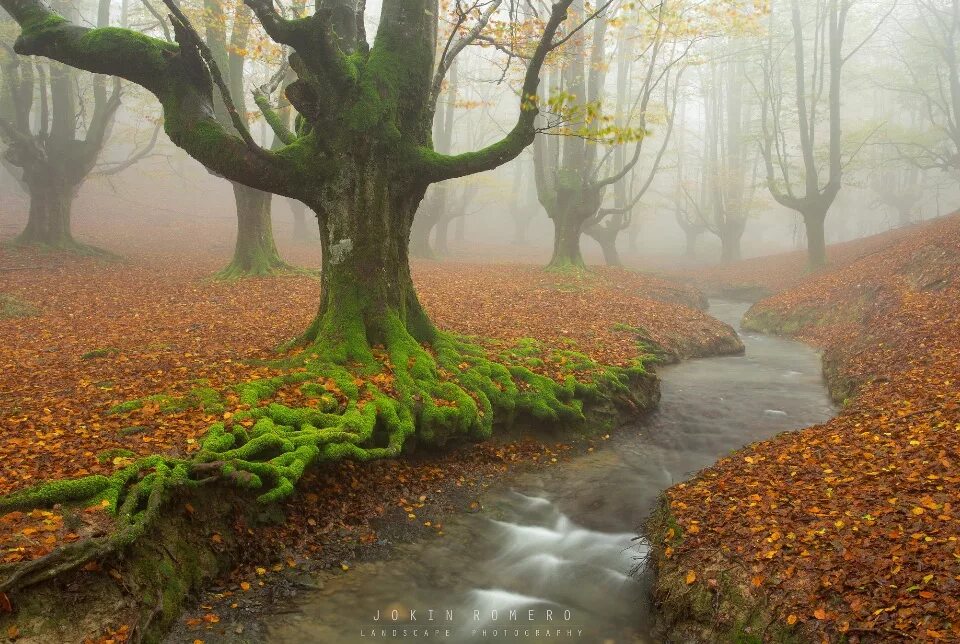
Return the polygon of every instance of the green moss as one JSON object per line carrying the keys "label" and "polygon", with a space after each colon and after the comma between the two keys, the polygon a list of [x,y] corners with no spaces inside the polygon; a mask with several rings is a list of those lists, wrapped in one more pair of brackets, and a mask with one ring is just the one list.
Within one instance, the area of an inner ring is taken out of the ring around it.
{"label": "green moss", "polygon": [[86,352],[81,355],[81,360],[87,360],[105,357],[111,357],[119,354],[121,350],[111,347],[103,348],[96,349]]}
{"label": "green moss", "polygon": [[[534,426],[586,429],[588,410],[632,396],[631,379],[643,373],[642,364],[630,369],[603,368],[575,350],[546,348],[530,339],[500,349],[498,361],[487,358],[490,349],[470,340],[432,329],[432,343],[420,344],[397,312],[388,312],[375,329],[384,344],[371,347],[362,315],[352,318],[339,309],[315,324],[319,334],[311,345],[273,365],[287,372],[279,376],[235,385],[241,403],[249,408],[210,426],[198,451],[187,457],[156,455],[138,459],[108,477],[98,476],[47,484],[0,499],[0,507],[16,508],[72,502],[88,505],[103,502],[116,515],[117,527],[113,537],[119,545],[135,542],[157,516],[159,504],[176,489],[193,488],[220,479],[242,490],[256,490],[258,503],[270,504],[291,495],[306,470],[315,462],[346,459],[364,461],[398,456],[410,445],[442,446],[454,441],[476,441],[490,437],[496,426],[507,427],[520,420]],[[222,413],[223,397],[206,383],[198,382],[185,396],[155,395],[115,406],[112,413],[130,412],[150,402],[165,412],[193,407]],[[304,396],[326,402],[301,407],[282,404],[274,398],[282,386],[299,387]],[[532,371],[530,365],[549,362],[563,374],[560,382]],[[111,450],[100,455],[102,462],[135,456],[127,450]],[[598,425],[604,428],[610,421],[606,415]],[[338,390],[335,398],[327,388]]]}
{"label": "green moss", "polygon": [[98,463],[103,464],[107,463],[118,457],[133,457],[137,455],[128,449],[114,448],[115,449],[106,450],[98,454],[97,459]]}
{"label": "green moss", "polygon": [[35,307],[10,295],[0,293],[0,320],[7,318],[27,317],[37,315],[38,311]]}
{"label": "green moss", "polygon": [[222,414],[225,410],[222,397],[218,391],[208,386],[193,387],[185,396],[173,396],[162,394],[153,395],[120,403],[110,408],[108,414],[118,414],[129,413],[140,409],[149,404],[156,404],[162,413],[175,413],[191,409],[201,409],[211,414]]}

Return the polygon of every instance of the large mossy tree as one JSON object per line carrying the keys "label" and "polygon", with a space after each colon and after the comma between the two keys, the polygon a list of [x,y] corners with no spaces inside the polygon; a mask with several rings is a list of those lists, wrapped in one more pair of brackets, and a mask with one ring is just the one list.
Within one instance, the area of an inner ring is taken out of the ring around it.
{"label": "large mossy tree", "polygon": [[[557,0],[541,23],[542,37],[528,56],[516,125],[499,141],[471,153],[448,155],[435,152],[431,139],[434,106],[445,74],[464,41],[451,38],[436,61],[439,0],[384,0],[374,46],[366,44],[363,0],[327,0],[310,17],[291,20],[281,17],[266,0],[245,0],[272,38],[291,49],[290,65],[297,77],[285,90],[298,115],[292,131],[268,108],[264,112],[284,146],[269,151],[256,145],[237,110],[215,58],[173,0],[164,0],[172,15],[176,44],[117,27],[92,29],[72,24],[36,0],[0,0],[23,29],[15,45],[21,55],[42,55],[95,73],[119,76],[147,88],[162,103],[169,138],[217,174],[248,187],[300,200],[317,214],[323,254],[319,311],[295,344],[304,347],[273,363],[279,375],[237,384],[222,392],[200,387],[181,397],[160,394],[115,406],[109,413],[130,414],[149,404],[172,410],[196,407],[223,413],[224,421],[212,425],[198,450],[186,456],[161,454],[142,458],[111,474],[43,484],[0,498],[0,513],[63,503],[104,505],[115,513],[117,524],[111,534],[69,544],[40,559],[0,567],[0,591],[5,592],[41,581],[123,548],[144,534],[174,492],[219,481],[255,491],[263,504],[286,498],[311,462],[349,458],[360,460],[397,456],[410,443],[439,446],[456,439],[488,438],[497,422],[507,425],[519,418],[534,426],[581,427],[590,416],[608,427],[621,409],[636,411],[652,404],[657,391],[640,358],[629,368],[604,368],[585,356],[528,341],[510,345],[468,340],[437,329],[419,302],[408,264],[408,242],[414,216],[429,184],[493,169],[518,156],[534,139],[540,69],[548,52],[565,38],[557,33],[573,0]],[[292,407],[276,394],[285,387],[296,388],[305,403]],[[552,378],[534,370],[549,359],[561,374]],[[217,119],[216,100],[223,100],[232,128]]]}
{"label": "large mossy tree", "polygon": [[[319,312],[302,340],[319,343],[344,358],[369,359],[369,345],[405,336],[418,341],[431,341],[436,331],[417,300],[407,261],[407,243],[414,214],[429,184],[492,169],[514,158],[534,140],[538,78],[542,62],[572,0],[557,1],[544,27],[544,36],[528,64],[518,122],[501,141],[475,152],[450,157],[433,151],[431,132],[436,93],[431,90],[449,66],[450,60],[436,61],[438,6],[437,0],[385,0],[374,46],[368,46],[364,29],[364,3],[353,0],[327,0],[310,17],[285,20],[265,0],[246,0],[269,36],[293,51],[289,61],[298,78],[285,91],[298,116],[296,131],[287,135],[288,144],[271,151],[254,144],[227,92],[214,96],[226,86],[209,47],[182,17],[173,17],[177,43],[169,43],[124,28],[81,28],[35,0],[2,0],[2,5],[23,28],[14,48],[19,54],[44,56],[74,67],[130,80],[152,92],[163,106],[166,131],[172,141],[210,169],[235,183],[301,200],[318,214],[323,252],[322,294]],[[217,101],[225,99],[236,133],[216,119]]]}

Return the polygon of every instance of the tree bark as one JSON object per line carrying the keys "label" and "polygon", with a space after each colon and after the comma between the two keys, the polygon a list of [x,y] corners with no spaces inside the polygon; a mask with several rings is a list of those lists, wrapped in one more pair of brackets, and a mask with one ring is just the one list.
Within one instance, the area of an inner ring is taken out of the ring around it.
{"label": "tree bark", "polygon": [[742,258],[741,251],[741,242],[745,227],[745,221],[733,218],[728,214],[726,219],[719,229],[719,235],[721,242],[721,263],[729,263],[738,261]]}
{"label": "tree bark", "polygon": [[580,248],[580,240],[582,232],[583,218],[567,211],[561,211],[550,215],[554,225],[554,247],[553,254],[547,268],[554,270],[560,270],[572,268],[577,269],[584,269],[585,265]]}
{"label": "tree bark", "polygon": [[[443,256],[449,255],[449,244],[450,230],[449,232],[450,223],[455,220],[441,215],[434,228],[434,246],[438,255]],[[456,219],[457,223],[454,226],[458,225],[462,217]]]}
{"label": "tree bark", "polygon": [[605,261],[608,266],[620,267],[622,264],[616,244],[617,235],[614,233],[598,236],[593,236],[600,246],[604,256]]}
{"label": "tree bark", "polygon": [[813,213],[803,213],[803,217],[807,240],[808,256],[808,265],[811,270],[815,270],[824,267],[827,262],[825,234],[825,217],[826,213],[815,212]]}
{"label": "tree bark", "polygon": [[233,260],[215,276],[221,279],[235,279],[247,276],[267,276],[291,269],[280,257],[275,244],[272,228],[271,207],[272,195],[234,182],[233,189],[235,199],[238,227]]}
{"label": "tree bark", "polygon": [[76,188],[53,181],[46,182],[41,179],[28,182],[30,205],[27,226],[14,242],[18,244],[36,244],[58,249],[73,249],[81,246],[72,238],[71,227],[71,211]]}
{"label": "tree bark", "polygon": [[337,362],[369,361],[371,346],[377,344],[395,346],[411,336],[418,342],[429,342],[435,337],[435,329],[420,304],[413,285],[409,265],[408,241],[416,212],[426,190],[426,185],[409,186],[395,180],[391,171],[380,168],[365,168],[349,161],[341,169],[337,189],[327,191],[321,204],[325,215],[319,219],[322,250],[321,299],[318,314],[302,338],[306,342],[337,354],[329,356]]}

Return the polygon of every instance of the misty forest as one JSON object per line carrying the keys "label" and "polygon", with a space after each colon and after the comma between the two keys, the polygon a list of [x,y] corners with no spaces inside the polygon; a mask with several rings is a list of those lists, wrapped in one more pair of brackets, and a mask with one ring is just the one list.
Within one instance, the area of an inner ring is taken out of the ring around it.
{"label": "misty forest", "polygon": [[0,0],[0,640],[38,643],[473,641],[666,642],[960,642],[960,0]]}

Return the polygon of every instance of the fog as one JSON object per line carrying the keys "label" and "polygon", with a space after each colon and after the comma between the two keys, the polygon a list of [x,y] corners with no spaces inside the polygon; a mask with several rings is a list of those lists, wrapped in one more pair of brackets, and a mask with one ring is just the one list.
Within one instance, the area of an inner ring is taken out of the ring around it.
{"label": "fog", "polygon": [[[824,217],[827,244],[859,238],[950,213],[959,200],[957,179],[956,76],[955,6],[939,0],[870,1],[784,0],[771,3],[611,3],[547,60],[540,89],[544,109],[538,123],[538,145],[557,157],[534,169],[535,145],[507,164],[484,174],[447,181],[430,189],[417,217],[428,220],[429,248],[413,239],[412,254],[437,259],[509,259],[537,263],[550,259],[558,215],[542,206],[551,188],[536,185],[536,173],[611,176],[637,157],[622,179],[603,188],[581,227],[612,225],[621,262],[629,266],[707,263],[806,247],[805,218]],[[205,251],[222,257],[233,246],[237,212],[230,186],[160,134],[150,143],[163,118],[151,95],[125,81],[96,158],[82,180],[63,190],[77,190],[68,225],[76,238],[121,254],[141,226],[175,245],[192,245],[202,229]],[[501,138],[515,122],[526,48],[547,5],[528,3],[494,11],[484,37],[464,49],[442,87],[434,129],[434,145],[454,154],[479,149]],[[3,21],[5,142],[1,232],[12,239],[26,228],[32,192],[44,191],[43,178],[25,181],[23,134],[41,140],[46,78],[55,78],[59,66],[13,54],[14,23]],[[270,147],[274,136],[250,94],[281,70],[283,54],[254,23],[243,48],[225,48],[242,65],[242,78],[231,79],[257,142]],[[95,91],[111,83],[82,72],[70,72],[73,96],[60,107],[74,111],[73,137],[83,141],[95,126]],[[272,218],[278,243],[317,241],[313,223],[295,230],[288,200],[275,197]],[[162,38],[159,22],[143,4],[113,2],[110,19]],[[460,9],[466,13],[460,32],[475,25],[490,3],[443,3],[437,47],[442,48]],[[84,24],[96,23],[97,5],[80,3],[59,8]],[[580,241],[587,264],[606,261],[595,239],[584,233]],[[229,33],[250,21],[224,4],[221,17]],[[381,3],[367,6],[367,41],[375,41]],[[836,61],[830,58],[830,20],[842,26]],[[24,89],[27,68],[37,77],[29,102]],[[559,157],[560,150],[588,159],[575,167]],[[573,7],[581,22],[593,16],[593,6]],[[627,206],[626,212],[599,217],[598,211]],[[27,174],[54,176],[54,172],[27,168]],[[585,142],[578,152],[569,147],[571,138]],[[442,119],[451,119],[444,138]],[[282,101],[277,90],[268,100]],[[25,104],[29,115],[15,113]]]}

